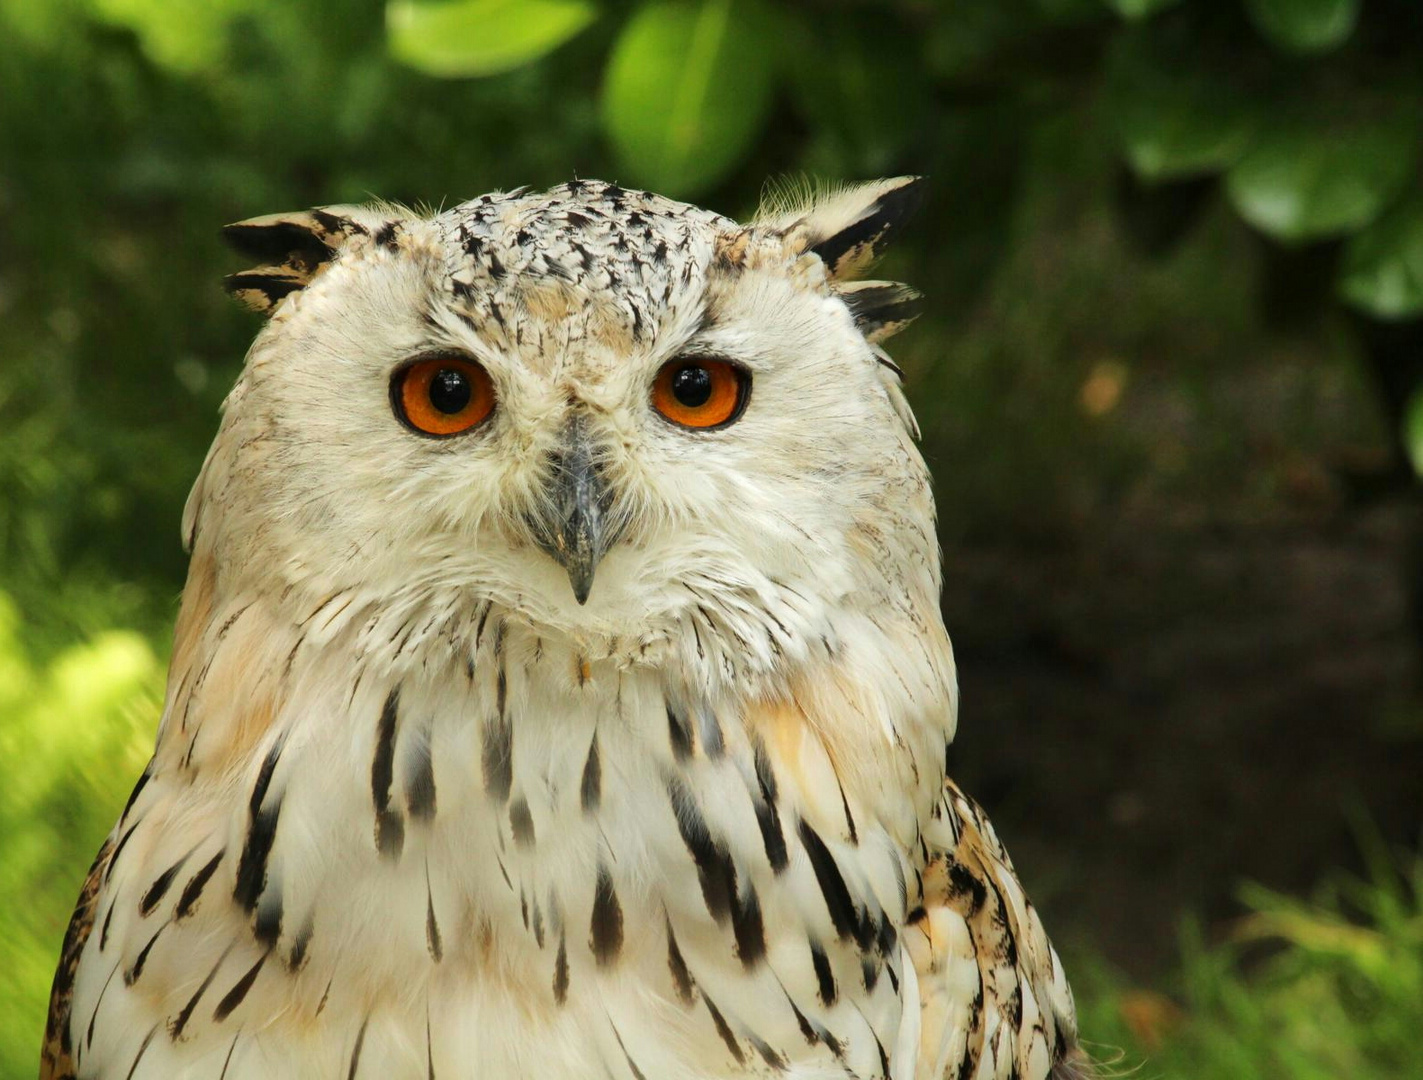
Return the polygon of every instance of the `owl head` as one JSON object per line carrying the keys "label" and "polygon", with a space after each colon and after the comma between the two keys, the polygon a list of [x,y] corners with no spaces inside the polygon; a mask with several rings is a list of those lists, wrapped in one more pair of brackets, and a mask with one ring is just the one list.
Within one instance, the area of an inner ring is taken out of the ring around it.
{"label": "owl head", "polygon": [[262,265],[229,278],[229,291],[269,317],[251,349],[184,517],[187,542],[210,553],[224,589],[301,596],[351,589],[397,610],[463,611],[490,604],[544,632],[606,642],[732,636],[766,659],[824,632],[831,609],[934,602],[939,587],[932,504],[897,371],[878,344],[913,318],[918,294],[900,283],[856,280],[920,201],[919,179],[899,177],[782,206],[745,226],[703,209],[603,182],[575,181],[542,193],[493,193],[427,217],[385,204],[255,218],[226,228],[232,244]]}

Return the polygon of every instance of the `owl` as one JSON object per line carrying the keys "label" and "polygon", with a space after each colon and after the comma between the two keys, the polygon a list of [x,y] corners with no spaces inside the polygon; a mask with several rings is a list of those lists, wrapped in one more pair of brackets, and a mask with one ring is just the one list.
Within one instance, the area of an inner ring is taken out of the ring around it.
{"label": "owl", "polygon": [[880,343],[912,319],[919,294],[899,283],[858,279],[921,199],[920,180],[903,177],[821,194],[738,223],[703,209],[600,181],[491,194],[429,216],[382,204],[258,218],[227,227],[232,244],[261,265],[228,279],[231,292],[266,314],[183,514],[190,560],[155,753],[91,870],[63,947],[42,1054],[41,1078],[268,1080],[582,1080],[1061,1078],[1086,1075],[1065,973],[986,816],[945,774],[958,711],[954,659],[938,607],[941,574],[929,480],[898,372]]}

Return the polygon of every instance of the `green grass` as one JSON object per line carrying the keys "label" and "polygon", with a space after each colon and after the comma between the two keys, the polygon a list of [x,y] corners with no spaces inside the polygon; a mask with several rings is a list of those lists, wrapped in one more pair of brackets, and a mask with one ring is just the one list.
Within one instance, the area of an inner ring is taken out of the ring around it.
{"label": "green grass", "polygon": [[1108,1075],[1213,1080],[1400,1080],[1423,1077],[1423,857],[1396,857],[1370,838],[1362,844],[1369,871],[1366,879],[1336,873],[1306,901],[1252,886],[1242,887],[1241,898],[1248,910],[1223,943],[1207,945],[1198,923],[1188,921],[1183,928],[1180,969],[1162,991],[1131,988],[1089,958],[1076,968],[1082,1031]]}

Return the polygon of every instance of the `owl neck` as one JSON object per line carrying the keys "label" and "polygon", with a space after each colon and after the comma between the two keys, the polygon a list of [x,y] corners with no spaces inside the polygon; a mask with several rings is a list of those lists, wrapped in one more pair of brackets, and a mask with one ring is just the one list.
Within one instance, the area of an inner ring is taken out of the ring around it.
{"label": "owl neck", "polygon": [[[178,624],[157,760],[185,771],[250,767],[273,737],[303,732],[323,716],[342,728],[361,694],[387,695],[410,683],[494,687],[503,697],[480,707],[500,711],[525,701],[513,685],[536,686],[550,709],[577,712],[620,692],[630,679],[655,688],[673,706],[737,712],[758,702],[784,701],[826,685],[877,686],[892,674],[896,692],[848,693],[858,719],[838,726],[871,745],[900,720],[957,699],[952,655],[936,606],[925,598],[895,596],[839,605],[809,602],[810,589],[784,586],[728,597],[707,597],[625,634],[606,632],[568,633],[486,599],[440,605],[414,600],[405,605],[348,588],[292,587],[277,595],[220,597],[211,561],[197,552]],[[953,730],[953,710],[926,721],[939,741]]]}

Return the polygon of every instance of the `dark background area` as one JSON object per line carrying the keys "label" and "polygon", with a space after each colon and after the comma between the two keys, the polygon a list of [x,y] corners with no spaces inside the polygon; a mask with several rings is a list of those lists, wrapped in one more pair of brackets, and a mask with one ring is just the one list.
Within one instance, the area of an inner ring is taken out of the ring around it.
{"label": "dark background area", "polygon": [[[1405,0],[801,0],[681,0],[660,4],[489,0],[221,0],[0,0],[0,741],[7,775],[0,799],[0,899],[18,918],[0,979],[0,1073],[29,1073],[52,959],[81,876],[151,746],[170,625],[185,572],[178,516],[257,321],[225,298],[218,281],[241,266],[217,238],[225,221],[371,197],[445,206],[492,189],[597,175],[748,217],[772,175],[849,180],[911,172],[931,176],[930,202],[878,275],[910,281],[929,295],[928,312],[890,346],[904,367],[937,487],[945,568],[944,614],[958,649],[963,705],[954,769],[989,810],[1076,972],[1088,1038],[1125,1047],[1126,1064],[1196,1076],[1405,1076],[1423,1069],[1412,1047],[1423,1018],[1423,914],[1411,889],[1423,802],[1418,493],[1414,464],[1423,455],[1423,9]],[[1295,1037],[1310,1024],[1330,1035],[1317,1051]],[[1372,892],[1338,884],[1363,873]]]}

